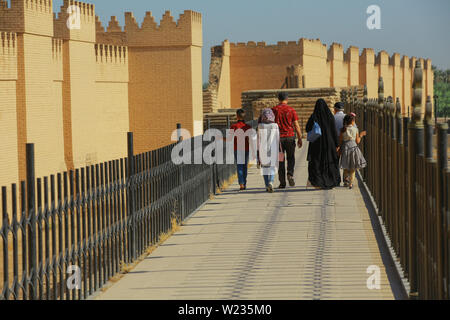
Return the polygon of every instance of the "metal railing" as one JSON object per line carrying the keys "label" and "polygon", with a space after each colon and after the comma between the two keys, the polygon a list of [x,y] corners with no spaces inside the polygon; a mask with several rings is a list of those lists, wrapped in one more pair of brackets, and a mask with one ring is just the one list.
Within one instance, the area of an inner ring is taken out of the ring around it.
{"label": "metal railing", "polygon": [[393,248],[410,283],[410,297],[422,299],[449,299],[450,284],[449,280],[450,234],[449,191],[450,175],[448,167],[447,140],[448,125],[444,123],[438,126],[437,135],[437,149],[433,149],[433,127],[431,98],[427,99],[424,119],[422,119],[422,66],[417,62],[414,73],[413,100],[412,118],[402,116],[401,107],[399,100],[395,103],[391,98],[385,99],[383,82],[380,78],[378,99],[368,99],[366,87],[363,101],[356,99],[353,94],[346,92],[344,96],[347,111],[357,113],[357,126],[369,132],[360,145],[368,163],[368,167],[360,172],[373,197],[391,240]]}
{"label": "metal railing", "polygon": [[[189,164],[175,165],[170,158],[175,144],[138,155],[133,155],[133,133],[128,133],[128,157],[37,179],[34,175],[34,144],[27,144],[27,181],[1,190],[1,207],[2,217],[0,232],[0,243],[2,247],[0,273],[0,300],[28,299],[55,300],[85,299],[101,288],[114,276],[123,271],[123,267],[131,264],[145,254],[147,249],[158,243],[161,237],[171,231],[174,222],[180,223],[214,194],[219,187],[235,173],[235,166],[223,164]],[[193,158],[195,149],[205,148],[204,139],[200,136],[181,142],[188,144]]]}

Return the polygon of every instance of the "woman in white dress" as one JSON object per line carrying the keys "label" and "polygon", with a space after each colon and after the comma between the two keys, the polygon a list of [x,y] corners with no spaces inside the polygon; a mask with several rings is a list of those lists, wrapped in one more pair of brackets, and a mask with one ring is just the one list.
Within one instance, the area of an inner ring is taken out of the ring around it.
{"label": "woman in white dress", "polygon": [[275,121],[275,116],[273,112],[270,108],[262,109],[260,120],[258,126],[258,165],[261,169],[267,192],[273,193],[274,189],[273,185],[275,176],[278,170],[279,160],[279,153],[280,137],[279,128]]}

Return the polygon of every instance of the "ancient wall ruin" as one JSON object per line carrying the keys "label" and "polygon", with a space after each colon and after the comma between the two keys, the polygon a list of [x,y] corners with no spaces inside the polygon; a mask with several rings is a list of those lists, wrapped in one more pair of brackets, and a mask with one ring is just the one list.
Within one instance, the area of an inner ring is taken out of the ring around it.
{"label": "ancient wall ruin", "polygon": [[[0,127],[2,153],[0,157],[0,185],[5,185],[25,179],[25,143],[35,143],[36,176],[43,176],[126,156],[126,132],[133,131],[135,135],[135,152],[143,152],[171,143],[171,134],[178,122],[193,133],[202,133],[202,82],[201,67],[202,23],[200,13],[185,11],[176,22],[168,11],[157,25],[149,12],[140,27],[130,12],[125,14],[125,28],[120,27],[115,17],[111,18],[108,28],[104,29],[95,14],[95,6],[77,1],[65,0],[58,14],[53,14],[52,0],[11,0],[11,6],[4,0],[0,0]],[[67,28],[69,5],[80,9],[80,28]]]}
{"label": "ancient wall ruin", "polygon": [[[413,69],[417,58],[401,57],[397,52],[390,56],[384,50],[375,55],[374,49],[365,49],[360,53],[359,48],[352,46],[345,51],[341,44],[333,43],[329,48],[318,39],[312,40],[302,38],[297,42],[280,42],[275,45],[267,45],[263,42],[231,43],[224,41],[220,47],[225,48],[229,46],[230,50],[229,56],[221,62],[222,70],[229,69],[230,100],[224,99],[220,88],[229,85],[220,83],[216,85],[219,89],[217,93],[218,103],[226,108],[237,108],[241,106],[241,93],[248,90],[279,89],[285,87],[286,77],[286,68],[290,66],[296,66],[300,68],[302,73],[298,87],[309,88],[359,86],[367,84],[369,98],[377,98],[379,77],[383,77],[385,85],[385,95],[400,99],[405,113],[407,107],[411,104],[412,94],[411,90]],[[420,59],[424,70],[423,85],[424,101],[427,95],[433,96],[433,72],[431,68],[431,59]]]}

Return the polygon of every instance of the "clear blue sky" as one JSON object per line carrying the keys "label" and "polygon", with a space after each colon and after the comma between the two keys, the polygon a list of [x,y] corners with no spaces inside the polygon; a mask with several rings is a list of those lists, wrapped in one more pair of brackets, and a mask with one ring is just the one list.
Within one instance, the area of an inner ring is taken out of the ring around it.
{"label": "clear blue sky", "polygon": [[[450,69],[450,0],[315,0],[311,1],[301,0],[186,0],[154,0],[150,1],[140,0],[93,0],[85,1],[96,5],[96,12],[106,27],[111,15],[116,15],[123,27],[124,21],[124,11],[132,11],[140,24],[146,11],[152,11],[155,20],[160,20],[165,10],[170,10],[175,19],[187,8],[202,13],[204,42],[203,59],[203,79],[207,81],[211,46],[220,44],[226,38],[232,42],[265,41],[270,44],[280,41],[295,41],[302,37],[315,39],[320,38],[323,43],[329,45],[334,42],[341,43],[346,48],[351,45],[361,48],[373,48],[377,51],[386,50],[390,55],[395,52],[409,56],[432,58],[433,64],[442,69]],[[382,29],[370,31],[366,26],[367,15],[366,8],[373,4],[380,5]],[[54,0],[55,10],[58,12],[63,0]]]}

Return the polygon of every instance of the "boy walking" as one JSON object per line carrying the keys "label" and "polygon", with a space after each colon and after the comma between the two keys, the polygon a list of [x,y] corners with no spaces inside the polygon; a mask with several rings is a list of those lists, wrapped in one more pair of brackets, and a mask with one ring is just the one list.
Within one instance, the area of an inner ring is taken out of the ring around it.
{"label": "boy walking", "polygon": [[[230,128],[232,131],[234,142],[234,154],[235,160],[237,164],[237,173],[241,191],[246,190],[247,182],[247,177],[249,157],[249,137],[244,133],[252,127],[245,123],[245,112],[242,108],[236,111],[237,123],[232,124]],[[245,143],[241,143],[245,140]]]}

